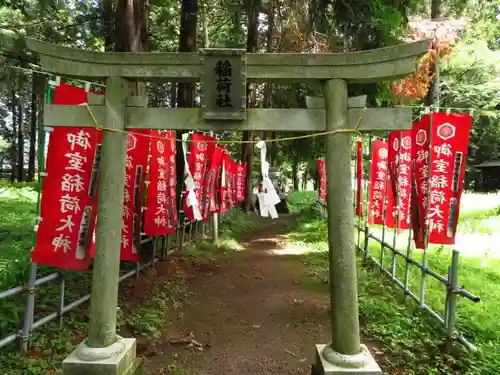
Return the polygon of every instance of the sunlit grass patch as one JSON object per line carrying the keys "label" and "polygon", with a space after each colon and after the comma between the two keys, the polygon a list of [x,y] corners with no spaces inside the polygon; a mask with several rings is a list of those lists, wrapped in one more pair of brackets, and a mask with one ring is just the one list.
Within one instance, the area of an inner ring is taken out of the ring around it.
{"label": "sunlit grass patch", "polygon": [[34,226],[36,214],[36,203],[30,199],[17,198],[0,198],[0,289],[5,289],[13,286],[21,279],[25,277],[29,266],[30,251],[34,243]]}

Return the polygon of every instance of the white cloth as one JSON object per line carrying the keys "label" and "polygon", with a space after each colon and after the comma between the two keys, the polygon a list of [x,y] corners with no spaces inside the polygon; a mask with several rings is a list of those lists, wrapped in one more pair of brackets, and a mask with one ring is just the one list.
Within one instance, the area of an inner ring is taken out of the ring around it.
{"label": "white cloth", "polygon": [[269,170],[269,164],[266,160],[266,155],[267,149],[266,145],[264,141],[259,141],[255,146],[261,150],[261,164],[262,184],[263,192],[257,194],[259,200],[259,204],[260,212],[262,217],[267,217],[269,216],[274,219],[279,217],[275,205],[281,202],[280,198],[276,191],[274,186],[268,174]]}
{"label": "white cloth", "polygon": [[186,196],[186,205],[192,209],[194,220],[198,221],[202,220],[202,216],[200,210],[199,202],[195,190],[195,182],[190,170],[189,165],[187,159],[187,140],[189,136],[189,133],[183,133],[182,136],[182,143],[183,153],[185,165],[185,170],[186,178],[185,176]]}

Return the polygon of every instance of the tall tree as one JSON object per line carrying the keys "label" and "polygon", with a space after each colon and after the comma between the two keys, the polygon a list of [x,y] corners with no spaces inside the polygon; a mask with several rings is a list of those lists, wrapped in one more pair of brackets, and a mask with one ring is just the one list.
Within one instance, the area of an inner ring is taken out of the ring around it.
{"label": "tall tree", "polygon": [[36,160],[37,135],[38,131],[37,127],[38,113],[38,94],[39,92],[38,87],[40,79],[39,78],[39,74],[33,72],[32,79],[31,96],[30,119],[29,146],[28,168],[27,181],[33,181],[35,176]]}
{"label": "tall tree", "polygon": [[16,86],[11,89],[11,102],[12,124],[12,129],[11,133],[12,137],[11,144],[11,172],[10,179],[12,183],[16,181],[17,163],[17,155],[16,151],[17,137],[17,120],[18,116],[17,109]]}
{"label": "tall tree", "polygon": [[[247,26],[247,44],[246,48],[248,53],[255,53],[258,49],[258,25],[259,7],[260,3],[259,0],[247,0],[248,23]],[[253,153],[253,143],[244,143],[243,145],[242,160],[245,160],[246,164],[245,199],[243,205],[244,210],[247,212],[251,210],[253,205],[252,171]],[[256,106],[257,99],[256,96],[256,84],[247,84],[247,107],[252,108]],[[250,131],[244,131],[242,137],[242,141],[250,141],[254,139],[254,134]]]}
{"label": "tall tree", "polygon": [[[115,13],[115,21],[113,42],[114,44],[114,51],[119,52],[147,52],[150,50],[149,37],[149,0],[118,0]],[[142,82],[136,82],[135,95],[144,95],[146,92],[146,85]],[[113,5],[106,4],[105,10],[109,12]]]}
{"label": "tall tree", "polygon": [[[197,32],[198,10],[198,0],[182,0],[181,5],[180,30],[179,37],[179,52],[196,52],[197,48]],[[184,108],[194,107],[195,87],[194,83],[180,82],[177,85],[177,106]],[[179,196],[183,186],[184,176],[184,161],[182,147],[177,147],[176,160],[177,193]],[[172,85],[172,97],[175,97],[175,82]],[[183,132],[177,132],[179,139]]]}
{"label": "tall tree", "polygon": [[17,136],[18,152],[17,159],[17,177],[18,181],[24,181],[24,145],[25,135],[24,112],[24,98],[21,91],[19,93],[19,97],[17,101]]}
{"label": "tall tree", "polygon": [[104,45],[104,51],[113,51],[114,45],[114,15],[115,7],[114,0],[103,0],[102,3],[102,10],[101,10],[103,21]]}
{"label": "tall tree", "polygon": [[[272,53],[274,49],[274,43],[275,21],[275,14],[276,10],[273,4],[269,4],[267,11],[267,20],[266,43],[266,53]],[[268,82],[264,86],[263,106],[266,108],[272,108],[272,98],[273,88],[272,83]],[[272,166],[273,161],[274,161],[273,157],[275,153],[275,142],[268,144],[269,152],[269,161]],[[273,131],[265,131],[263,135],[264,141],[273,138]]]}
{"label": "tall tree", "polygon": [[[197,32],[198,10],[198,0],[182,0],[181,5],[181,16],[179,40],[179,52],[196,52],[197,48]],[[192,83],[178,83],[178,94],[177,101],[178,107],[194,107],[194,91],[195,85]]]}
{"label": "tall tree", "polygon": [[[434,77],[429,84],[429,90],[425,99],[427,105],[439,104],[439,77],[440,73],[439,64],[440,64],[439,51],[437,51],[436,57],[434,63],[430,64],[430,75]],[[438,21],[441,16],[442,12],[442,0],[431,0],[431,21]],[[433,49],[439,49],[439,44],[438,35],[434,35],[433,42]]]}

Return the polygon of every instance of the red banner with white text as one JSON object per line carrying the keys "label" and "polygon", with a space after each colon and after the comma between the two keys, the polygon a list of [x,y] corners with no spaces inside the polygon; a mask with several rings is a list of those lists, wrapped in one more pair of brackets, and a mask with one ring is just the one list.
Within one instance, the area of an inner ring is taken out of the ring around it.
{"label": "red banner with white text", "polygon": [[214,184],[215,192],[215,211],[213,212],[221,212],[221,191],[222,183],[223,161],[223,156],[225,152],[224,148],[216,145],[216,146],[215,150],[220,153],[215,175],[215,186]]}
{"label": "red banner with white text", "polygon": [[326,167],[325,160],[323,159],[318,159],[317,162],[317,173],[319,181],[319,199],[325,201],[327,196],[326,189]]}
{"label": "red banner with white text", "polygon": [[223,149],[222,161],[222,165],[220,185],[219,191],[220,197],[220,212],[227,212],[230,208],[228,205],[229,197],[228,199],[229,185],[228,187],[229,176],[230,162],[229,164],[230,155],[227,150]]}
{"label": "red banner with white text", "polygon": [[[38,226],[35,246],[31,254],[32,261],[39,264],[70,269],[87,269],[91,261],[90,252],[97,208],[97,175],[95,166],[100,158],[100,147],[95,146],[101,143],[101,131],[93,128],[57,127],[51,131],[49,137],[46,170],[47,175],[43,178],[41,204],[41,220]],[[55,88],[53,104],[78,105],[87,102],[87,94],[84,89],[65,84],[61,84]]]}
{"label": "red banner with white text", "polygon": [[[215,141],[215,137],[204,135],[197,133],[193,133],[191,137],[190,148],[189,146],[190,153],[188,157],[188,162],[189,170],[193,178],[195,186],[195,193],[198,200],[200,211],[203,206],[202,198],[203,198],[202,189],[204,185],[204,178],[207,167],[207,163],[209,159],[209,152],[212,148],[207,141]],[[190,222],[194,220],[194,216],[192,208],[187,206],[187,192],[186,189],[183,199],[183,210]]]}
{"label": "red banner with white text", "polygon": [[388,138],[389,152],[389,164],[388,162],[392,192],[396,192],[387,209],[391,212],[394,219],[393,225],[389,226],[391,229],[395,227],[406,230],[410,228],[411,221],[410,218],[411,177],[411,162],[412,130],[405,131],[394,131],[390,133]]}
{"label": "red banner with white text", "polygon": [[435,113],[424,116],[413,128],[413,157],[415,176],[415,195],[416,207],[412,207],[412,214],[416,219],[414,226],[416,248],[424,248],[425,218],[428,217],[428,243],[437,244],[453,245],[455,241],[455,235],[459,212],[459,205],[462,192],[472,119],[469,114],[456,114]]}
{"label": "red banner with white text", "polygon": [[236,180],[237,168],[236,163],[229,155],[228,164],[228,171],[227,175],[228,179],[228,191],[227,195],[228,199],[228,208],[232,208],[235,205],[236,201],[235,202],[236,194]]}
{"label": "red banner with white text", "polygon": [[391,182],[388,173],[388,147],[387,142],[380,140],[374,140],[372,143],[372,154],[370,176],[369,203],[368,212],[368,220],[369,224],[386,225],[394,225],[394,218],[391,212],[386,207],[393,205],[393,198]]}
{"label": "red banner with white text", "polygon": [[[171,168],[173,162],[174,177],[175,175],[175,139],[175,134],[172,130],[164,133],[156,131],[151,131],[152,138],[151,142],[150,159],[148,179],[148,186],[146,200],[146,208],[144,216],[144,234],[150,236],[160,236],[172,234],[176,233],[176,226],[175,224],[177,217],[175,206],[176,202],[175,177],[171,181]],[[173,191],[171,187],[172,182],[174,186]]]}
{"label": "red banner with white text", "polygon": [[[121,236],[121,252],[120,259],[124,261],[132,261],[136,262],[140,261],[141,222],[146,170],[148,159],[150,139],[150,130],[131,130],[128,135],[127,144],[124,197],[122,213],[123,224]],[[166,181],[162,182],[160,191],[165,192],[167,191]]]}
{"label": "red banner with white text", "polygon": [[[216,212],[217,190],[217,184],[218,172],[222,161],[223,151],[220,147],[213,147],[213,152],[211,156],[209,165],[205,180],[205,184],[204,188],[205,194],[204,193],[203,211],[202,213],[204,221],[208,221],[209,214]],[[216,146],[215,143],[212,145]]]}
{"label": "red banner with white text", "polygon": [[358,140],[356,143],[356,202],[356,206],[355,215],[363,219],[364,215],[363,213],[364,209],[363,204],[363,156],[362,141]]}
{"label": "red banner with white text", "polygon": [[168,139],[167,145],[168,155],[168,171],[169,181],[168,185],[169,193],[169,218],[170,218],[172,227],[176,230],[178,223],[177,196],[177,186],[176,163],[176,154],[177,150],[176,135],[176,131],[170,130],[165,133]]}
{"label": "red banner with white text", "polygon": [[236,187],[236,202],[238,203],[244,200],[245,198],[245,183],[246,167],[246,163],[237,163]]}

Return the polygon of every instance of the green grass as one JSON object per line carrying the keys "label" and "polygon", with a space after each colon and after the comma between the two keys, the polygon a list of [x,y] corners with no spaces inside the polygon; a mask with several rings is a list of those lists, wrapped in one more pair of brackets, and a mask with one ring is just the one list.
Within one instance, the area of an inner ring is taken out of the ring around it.
{"label": "green grass", "polygon": [[[404,299],[402,291],[391,283],[388,277],[381,277],[380,272],[369,265],[358,265],[360,308],[360,317],[365,335],[380,342],[387,355],[387,367],[405,369],[404,374],[456,374],[481,375],[496,374],[500,365],[500,295],[497,290],[500,280],[500,259],[490,259],[486,268],[482,259],[460,257],[459,283],[482,298],[482,302],[476,304],[459,296],[457,311],[457,325],[461,333],[478,347],[479,351],[476,355],[471,355],[458,345],[455,345],[451,356],[443,350],[445,335],[441,327],[426,313],[421,311],[413,301]],[[327,292],[327,288],[322,283],[323,276],[327,271],[327,228],[326,220],[318,220],[318,213],[314,208],[310,207],[302,210],[288,236],[291,241],[300,243],[311,248],[311,253],[303,258],[308,265],[312,275],[323,274],[320,278],[314,277],[311,281],[311,287]],[[444,311],[445,287],[430,277],[426,277],[426,303],[442,315]],[[485,211],[465,209],[461,215],[461,225],[471,227],[470,221],[479,227],[486,220],[492,221],[492,215],[498,215],[498,208],[492,208]],[[434,248],[429,251],[429,266],[442,275],[446,276],[451,254],[441,248]],[[409,284],[412,291],[419,294],[421,271],[415,267],[409,267]],[[380,261],[381,246],[371,239],[368,252]],[[405,265],[402,259],[396,261],[396,273],[399,279],[403,280]],[[389,268],[392,260],[391,251],[385,248],[384,255],[384,267]],[[413,258],[421,261],[422,253],[414,252]],[[361,237],[361,244],[365,240]]]}
{"label": "green grass", "polygon": [[23,188],[19,189],[5,189],[0,198],[0,290],[16,285],[21,280],[26,279],[27,271],[29,266],[30,250],[33,246],[34,234],[33,227],[36,214],[36,194],[31,188]]}
{"label": "green grass", "polygon": [[309,191],[299,191],[287,196],[287,203],[289,210],[293,213],[297,213],[308,207],[316,201],[316,193],[313,194]]}

